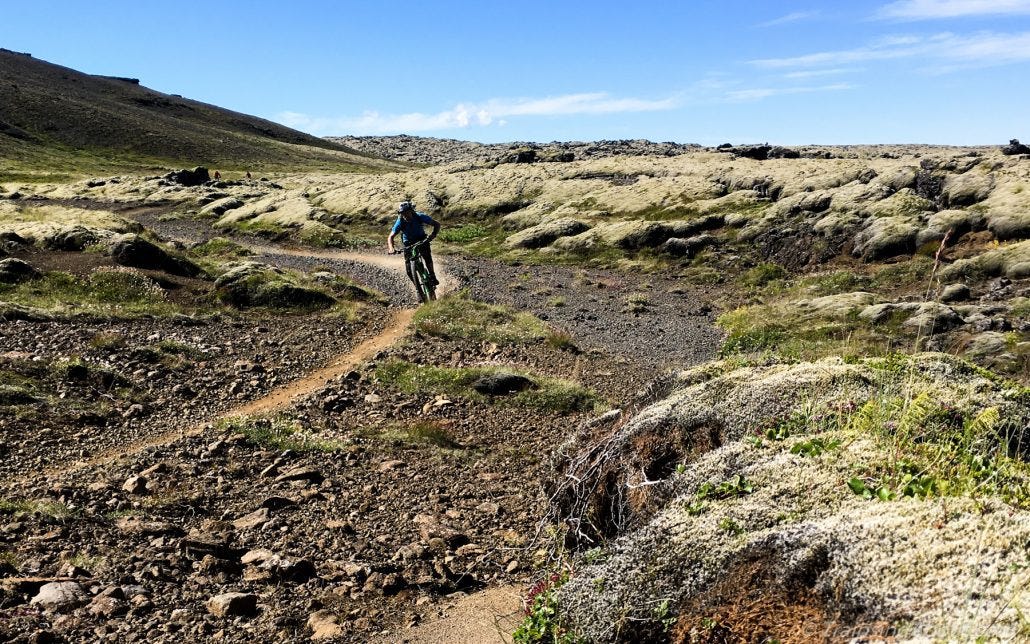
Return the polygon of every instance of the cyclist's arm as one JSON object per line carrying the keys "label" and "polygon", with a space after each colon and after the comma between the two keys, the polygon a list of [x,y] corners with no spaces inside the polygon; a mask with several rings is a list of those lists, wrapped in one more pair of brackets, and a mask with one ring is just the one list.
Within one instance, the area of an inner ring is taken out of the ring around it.
{"label": "cyclist's arm", "polygon": [[432,224],[433,228],[432,232],[428,236],[428,241],[432,241],[438,234],[441,228],[440,223],[435,220],[432,220]]}
{"label": "cyclist's arm", "polygon": [[393,241],[394,237],[400,232],[400,225],[399,221],[392,226],[391,231],[387,238],[387,246],[388,250],[391,254],[395,252]]}

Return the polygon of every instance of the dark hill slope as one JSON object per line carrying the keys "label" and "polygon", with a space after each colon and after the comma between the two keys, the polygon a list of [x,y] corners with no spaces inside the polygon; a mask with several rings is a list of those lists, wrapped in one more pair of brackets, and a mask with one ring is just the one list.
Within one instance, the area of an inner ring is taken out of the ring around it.
{"label": "dark hill slope", "polygon": [[227,168],[375,170],[397,168],[398,164],[261,119],[181,97],[158,92],[139,85],[139,80],[91,75],[42,61],[27,55],[0,49],[0,159],[22,169],[72,169],[115,164],[198,165]]}

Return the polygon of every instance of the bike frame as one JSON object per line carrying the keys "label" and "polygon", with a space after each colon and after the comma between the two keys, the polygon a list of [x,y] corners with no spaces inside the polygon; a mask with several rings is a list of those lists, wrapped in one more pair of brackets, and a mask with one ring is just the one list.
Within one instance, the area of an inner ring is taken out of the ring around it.
{"label": "bike frame", "polygon": [[428,241],[423,240],[404,248],[411,253],[409,261],[412,267],[412,275],[414,283],[420,302],[424,303],[436,299],[435,287],[432,283],[430,274],[420,251],[421,246]]}

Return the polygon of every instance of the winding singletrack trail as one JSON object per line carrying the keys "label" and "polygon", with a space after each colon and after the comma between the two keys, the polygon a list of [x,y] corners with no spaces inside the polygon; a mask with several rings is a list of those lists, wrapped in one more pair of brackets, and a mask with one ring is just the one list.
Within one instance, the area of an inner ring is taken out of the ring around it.
{"label": "winding singletrack trail", "polygon": [[[186,428],[178,428],[157,433],[98,452],[82,460],[47,469],[43,475],[52,476],[110,463],[150,448],[169,444],[183,437],[200,435],[209,430],[213,422],[233,417],[270,414],[287,407],[295,400],[313,392],[330,380],[351,370],[397,342],[407,333],[415,308],[395,309],[384,329],[376,335],[366,339],[349,351],[334,358],[325,366],[270,391],[263,396]],[[373,265],[404,276],[404,261],[400,256],[342,251],[327,251],[259,246],[251,246],[252,250],[270,255],[283,255],[342,260]],[[455,280],[445,272],[444,264],[437,262],[442,278],[439,292],[444,293],[454,288]]]}

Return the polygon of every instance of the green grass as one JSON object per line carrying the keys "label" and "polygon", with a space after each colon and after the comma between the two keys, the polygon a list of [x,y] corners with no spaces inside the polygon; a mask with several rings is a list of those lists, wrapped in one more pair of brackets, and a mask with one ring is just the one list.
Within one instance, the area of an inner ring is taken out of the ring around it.
{"label": "green grass", "polygon": [[477,341],[489,341],[502,345],[534,343],[542,341],[548,337],[549,329],[541,320],[527,313],[515,311],[509,308],[480,302],[472,299],[464,292],[448,295],[419,308],[412,320],[416,331],[425,335],[447,339],[461,339]]}
{"label": "green grass", "polygon": [[475,368],[452,368],[421,365],[398,360],[390,360],[377,365],[375,373],[378,381],[407,393],[421,395],[445,395],[461,397],[475,401],[524,407],[559,413],[567,413],[592,410],[600,405],[593,393],[578,385],[567,381],[523,374],[533,382],[535,388],[504,396],[486,396],[475,391],[471,386],[480,377],[499,372],[512,373],[509,369],[479,367]]}
{"label": "green grass", "polygon": [[487,228],[479,224],[472,223],[442,229],[439,235],[440,239],[445,242],[459,244],[466,244],[470,242],[487,236],[490,232]]}
{"label": "green grass", "polygon": [[884,457],[881,461],[867,464],[849,484],[853,492],[869,498],[888,500],[903,497],[927,498],[945,496],[992,497],[1021,508],[1030,508],[1030,464],[1012,452],[1012,443],[1017,435],[1025,430],[1018,418],[1004,418],[997,407],[966,409],[956,407],[939,398],[938,392],[902,386],[895,391],[887,390],[878,393],[861,406],[848,422],[847,431],[853,435],[874,437],[881,446]]}
{"label": "green grass", "polygon": [[830,273],[810,276],[799,279],[799,289],[812,293],[818,296],[822,296],[853,292],[867,289],[872,285],[872,278],[847,270],[840,270]]}
{"label": "green grass", "polygon": [[261,447],[279,450],[292,450],[296,452],[333,452],[346,447],[342,442],[318,437],[307,432],[294,422],[283,418],[258,418],[238,417],[220,421],[218,426],[221,431],[242,433],[252,443]]}
{"label": "green grass", "polygon": [[76,512],[63,503],[46,500],[20,500],[0,499],[0,514],[10,514],[17,518],[26,515],[37,515],[54,520],[64,520],[75,516]]}
{"label": "green grass", "polygon": [[83,278],[62,272],[47,272],[42,278],[13,285],[0,285],[0,300],[56,314],[68,314],[83,313],[102,316],[131,317],[150,315],[165,316],[182,312],[182,307],[167,301],[165,293],[158,284],[141,273],[129,270],[98,270]]}
{"label": "green grass", "polygon": [[459,450],[463,448],[461,444],[456,441],[447,428],[438,423],[429,421],[419,421],[408,425],[394,425],[388,428],[380,437],[405,444],[416,445],[425,445],[448,450]]}

